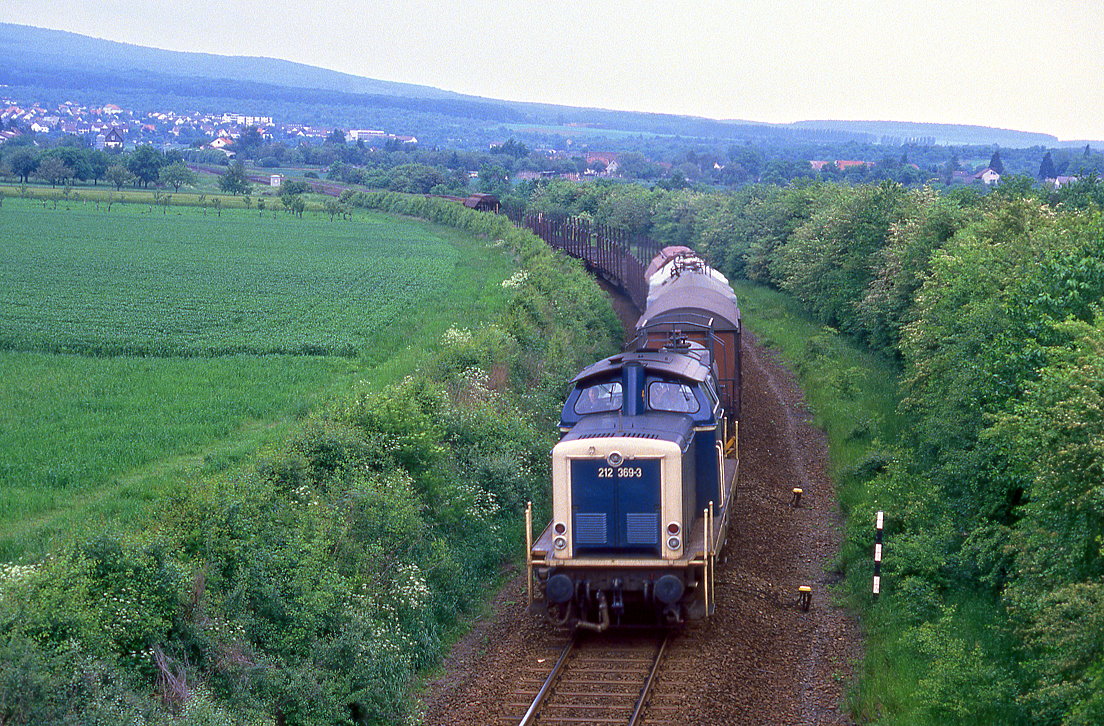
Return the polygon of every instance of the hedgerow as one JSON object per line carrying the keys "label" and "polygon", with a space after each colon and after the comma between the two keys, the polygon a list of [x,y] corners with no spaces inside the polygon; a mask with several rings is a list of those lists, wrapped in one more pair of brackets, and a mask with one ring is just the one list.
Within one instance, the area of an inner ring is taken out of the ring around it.
{"label": "hedgerow", "polygon": [[475,232],[514,255],[523,274],[511,279],[512,300],[503,319],[475,331],[456,326],[445,334],[438,354],[417,372],[381,391],[365,382],[307,420],[295,435],[242,473],[199,484],[168,502],[157,527],[135,536],[104,534],[92,541],[70,541],[34,567],[7,567],[0,576],[0,720],[5,724],[137,723],[142,724],[370,724],[407,722],[417,716],[409,691],[415,673],[440,657],[447,629],[479,600],[522,541],[521,516],[525,501],[542,499],[557,403],[569,376],[584,364],[613,351],[621,332],[607,300],[579,266],[503,220],[439,201],[384,195],[356,200],[366,206],[417,216]]}

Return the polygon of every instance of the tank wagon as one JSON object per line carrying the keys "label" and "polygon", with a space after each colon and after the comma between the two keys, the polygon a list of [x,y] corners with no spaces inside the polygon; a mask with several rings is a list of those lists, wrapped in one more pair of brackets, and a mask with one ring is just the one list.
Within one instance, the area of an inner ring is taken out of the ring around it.
{"label": "tank wagon", "polygon": [[552,519],[534,541],[531,510],[527,515],[530,607],[545,614],[554,624],[602,630],[612,626],[678,624],[706,617],[714,611],[714,562],[724,548],[738,474],[738,428],[740,404],[740,315],[736,297],[726,279],[686,248],[665,248],[648,266],[648,303],[624,352],[594,363],[575,376],[560,417],[561,439],[552,452]]}

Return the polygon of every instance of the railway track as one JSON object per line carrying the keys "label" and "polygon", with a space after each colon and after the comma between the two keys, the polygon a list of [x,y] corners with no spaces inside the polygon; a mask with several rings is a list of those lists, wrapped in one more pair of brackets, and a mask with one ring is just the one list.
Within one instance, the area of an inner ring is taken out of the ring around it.
{"label": "railway track", "polygon": [[575,633],[557,655],[538,659],[528,676],[505,704],[509,712],[498,719],[500,723],[524,726],[569,726],[624,724],[631,726],[673,724],[678,705],[661,697],[657,699],[654,687],[661,672],[673,636],[666,633],[634,635],[599,635]]}

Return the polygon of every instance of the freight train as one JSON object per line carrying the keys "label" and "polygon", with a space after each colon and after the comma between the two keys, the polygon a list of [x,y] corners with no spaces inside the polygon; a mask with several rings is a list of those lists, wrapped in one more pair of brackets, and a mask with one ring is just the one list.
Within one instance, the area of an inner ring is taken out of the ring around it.
{"label": "freight train", "polygon": [[527,511],[529,605],[557,625],[595,630],[632,625],[677,625],[707,617],[714,611],[714,565],[725,544],[738,475],[741,322],[737,299],[727,280],[687,247],[665,247],[647,267],[648,297],[633,338],[621,353],[589,365],[574,378],[560,416],[561,439],[552,452],[552,520],[534,541],[531,508]]}

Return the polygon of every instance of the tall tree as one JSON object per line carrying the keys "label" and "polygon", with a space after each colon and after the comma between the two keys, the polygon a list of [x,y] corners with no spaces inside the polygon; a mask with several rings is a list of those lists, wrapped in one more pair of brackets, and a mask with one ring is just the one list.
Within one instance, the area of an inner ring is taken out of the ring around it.
{"label": "tall tree", "polygon": [[126,184],[132,184],[137,181],[136,177],[126,167],[121,164],[115,164],[108,167],[104,174],[104,179],[109,183],[115,185],[117,191],[121,190],[121,187]]}
{"label": "tall tree", "polygon": [[1050,152],[1049,151],[1044,154],[1041,162],[1038,174],[1038,178],[1043,180],[1056,178],[1057,172]]}
{"label": "tall tree", "polygon": [[100,179],[104,178],[106,171],[110,165],[110,159],[107,153],[102,150],[94,149],[87,149],[87,162],[89,173],[89,178],[97,184]]}
{"label": "tall tree", "polygon": [[126,163],[127,168],[136,178],[143,187],[147,187],[151,183],[157,181],[160,170],[166,163],[165,157],[150,145],[141,145],[136,148]]}
{"label": "tall tree", "polygon": [[994,151],[989,163],[988,167],[999,174],[1003,175],[1005,173],[1005,169],[1001,159],[999,149]]}
{"label": "tall tree", "polygon": [[248,159],[256,158],[258,151],[265,141],[256,126],[251,126],[246,128],[235,142],[234,147],[235,151],[241,156]]}
{"label": "tall tree", "polygon": [[252,186],[246,175],[243,163],[239,161],[235,161],[230,166],[226,174],[219,177],[218,184],[221,191],[234,195],[243,194],[248,193]]}
{"label": "tall tree", "polygon": [[953,155],[943,166],[941,172],[941,181],[945,184],[950,184],[954,177],[954,172],[959,171],[960,169],[959,161],[957,155]]}
{"label": "tall tree", "polygon": [[498,145],[490,149],[490,153],[495,154],[501,154],[510,156],[516,159],[526,156],[530,153],[528,147],[512,137],[504,143]]}
{"label": "tall tree", "polygon": [[163,185],[171,185],[178,193],[181,186],[192,186],[196,184],[197,180],[197,175],[182,162],[178,161],[162,168],[159,173],[159,182]]}
{"label": "tall tree", "polygon": [[53,186],[73,177],[73,171],[61,158],[54,156],[50,156],[43,159],[37,166],[36,175]]}
{"label": "tall tree", "polygon": [[33,174],[38,164],[37,154],[32,150],[27,148],[18,149],[8,157],[7,161],[13,173],[19,177],[20,182],[25,183],[28,181],[30,174]]}

